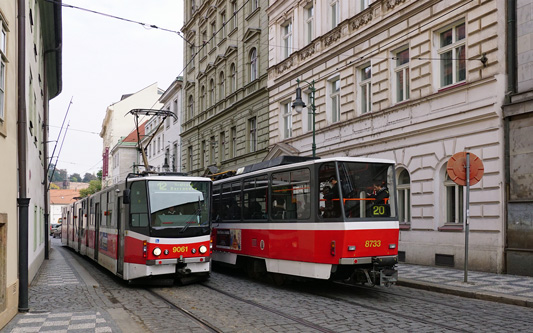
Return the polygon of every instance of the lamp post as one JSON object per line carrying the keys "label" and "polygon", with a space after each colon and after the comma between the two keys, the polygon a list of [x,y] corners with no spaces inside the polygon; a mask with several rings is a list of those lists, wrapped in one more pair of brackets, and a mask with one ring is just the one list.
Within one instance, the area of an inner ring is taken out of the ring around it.
{"label": "lamp post", "polygon": [[316,109],[315,104],[315,94],[316,90],[314,86],[315,82],[314,81],[308,82],[304,80],[297,79],[296,81],[298,85],[296,89],[296,99],[292,102],[292,107],[297,113],[301,113],[303,108],[307,106],[306,105],[301,96],[301,89],[299,86],[300,82],[305,82],[308,86],[310,91],[311,107],[311,111],[307,111],[312,115],[312,157],[316,157],[316,153],[315,130],[315,113]]}

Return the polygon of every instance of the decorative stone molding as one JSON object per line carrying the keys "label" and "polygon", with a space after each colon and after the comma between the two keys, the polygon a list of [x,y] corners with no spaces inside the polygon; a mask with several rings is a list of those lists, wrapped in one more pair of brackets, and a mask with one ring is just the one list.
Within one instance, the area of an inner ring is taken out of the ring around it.
{"label": "decorative stone molding", "polygon": [[385,0],[384,3],[385,6],[387,10],[391,10],[392,9],[398,5],[399,5],[405,2],[407,0]]}
{"label": "decorative stone molding", "polygon": [[362,26],[367,24],[368,23],[372,20],[373,16],[371,11],[367,12],[362,14],[363,15],[358,16],[353,20],[351,22],[351,27],[354,31],[355,30]]}
{"label": "decorative stone molding", "polygon": [[311,45],[307,47],[300,51],[299,56],[299,60],[302,61],[312,56],[316,51],[316,49],[315,44],[311,44]]}
{"label": "decorative stone molding", "polygon": [[340,39],[341,37],[341,30],[339,29],[335,29],[335,30],[330,33],[331,34],[326,35],[324,42],[324,46],[327,47],[329,46]]}
{"label": "decorative stone molding", "polygon": [[284,61],[276,67],[277,74],[281,74],[292,67],[293,65],[293,58],[291,57]]}

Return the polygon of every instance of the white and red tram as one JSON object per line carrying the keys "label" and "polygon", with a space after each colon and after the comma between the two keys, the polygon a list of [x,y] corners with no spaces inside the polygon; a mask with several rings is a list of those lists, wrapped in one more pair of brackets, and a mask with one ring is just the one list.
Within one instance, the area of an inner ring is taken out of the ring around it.
{"label": "white and red tram", "polygon": [[399,223],[396,210],[394,162],[389,160],[361,158],[332,158],[320,159],[282,156],[273,160],[245,167],[234,174],[225,174],[213,184],[213,261],[245,268],[252,276],[268,272],[277,278],[283,278],[289,276],[321,279],[342,280],[350,279],[354,282],[388,285],[397,281],[397,261],[399,233]]}
{"label": "white and red tram", "polygon": [[209,178],[191,177],[180,174],[129,174],[125,181],[77,201],[63,209],[62,245],[70,247],[81,254],[85,255],[121,278],[128,281],[151,276],[168,276],[185,281],[208,278],[210,273],[211,242],[210,237],[211,228],[210,219],[212,182]]}

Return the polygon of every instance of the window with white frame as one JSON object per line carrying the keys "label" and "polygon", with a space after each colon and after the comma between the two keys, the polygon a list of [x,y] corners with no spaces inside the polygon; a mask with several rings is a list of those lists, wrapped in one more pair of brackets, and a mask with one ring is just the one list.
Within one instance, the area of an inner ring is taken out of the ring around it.
{"label": "window with white frame", "polygon": [[204,140],[201,141],[200,159],[200,168],[205,168],[205,163],[206,145],[206,141]]}
{"label": "window with white frame", "polygon": [[199,112],[201,113],[202,112],[206,109],[206,91],[205,86],[202,86],[200,90],[201,94],[200,95],[200,108]]}
{"label": "window with white frame", "polygon": [[466,38],[465,22],[459,22],[439,32],[438,37],[439,46],[438,53],[440,60],[440,86],[444,87],[461,82],[466,80],[466,63],[465,50]]}
{"label": "window with white frame", "polygon": [[225,140],[225,132],[220,132],[219,143],[220,141],[219,152],[219,161],[223,161],[225,158],[226,143]]}
{"label": "window with white frame", "polygon": [[445,169],[445,177],[444,184],[446,199],[446,223],[463,223],[464,219],[464,197],[463,186],[458,185],[450,179]]}
{"label": "window with white frame", "polygon": [[314,11],[314,7],[312,1],[309,5],[304,8],[305,16],[305,36],[306,44],[309,44],[314,38],[314,16],[315,18]]}
{"label": "window with white frame", "polygon": [[370,6],[370,4],[374,1],[370,0],[361,0],[361,11],[364,10]]}
{"label": "window with white frame", "polygon": [[359,81],[359,96],[361,112],[362,114],[366,113],[371,112],[371,107],[372,103],[371,98],[372,93],[371,90],[371,64],[366,64],[358,69]]}
{"label": "window with white frame", "polygon": [[219,79],[219,100],[220,100],[224,99],[225,95],[225,79],[224,72],[220,72]]}
{"label": "window with white frame", "polygon": [[249,135],[249,152],[255,152],[257,149],[257,121],[256,117],[255,117],[248,119]]}
{"label": "window with white frame", "polygon": [[236,91],[237,79],[236,67],[234,63],[232,63],[230,67],[230,80],[231,86],[230,88],[232,93]]}
{"label": "window with white frame", "polygon": [[331,29],[333,29],[339,25],[340,21],[340,5],[339,0],[330,0],[330,15]]}
{"label": "window with white frame", "polygon": [[259,0],[250,0],[250,5],[251,13],[255,11],[255,10],[259,8]]}
{"label": "window with white frame", "polygon": [[293,125],[292,112],[291,101],[286,101],[280,104],[282,109],[281,111],[283,124],[283,137],[284,139],[291,138],[292,136]]}
{"label": "window with white frame", "polygon": [[256,48],[252,48],[249,55],[250,65],[250,80],[251,82],[257,79],[257,54],[257,50]]}
{"label": "window with white frame", "polygon": [[209,162],[210,164],[214,164],[215,162],[215,153],[216,143],[215,136],[213,136],[210,138],[209,149]]}
{"label": "window with white frame", "polygon": [[288,20],[281,26],[282,32],[283,47],[282,50],[282,59],[286,59],[287,58],[291,55],[293,47],[292,42],[292,21]]}
{"label": "window with white frame", "polygon": [[331,112],[330,120],[333,124],[340,121],[340,88],[341,90],[340,81],[340,77],[336,77],[328,81],[329,89],[328,88],[330,108]]}
{"label": "window with white frame", "polygon": [[411,191],[410,190],[410,176],[407,170],[403,168],[399,170],[397,186],[398,196],[398,203],[399,223],[409,223],[411,220],[410,195]]}
{"label": "window with white frame", "polygon": [[237,26],[237,13],[238,11],[237,4],[236,0],[235,0],[231,3],[232,11],[232,16],[230,20],[230,32],[236,28]]}
{"label": "window with white frame", "polygon": [[216,26],[216,21],[213,21],[211,24],[211,38],[210,42],[211,46],[211,49],[215,47],[216,45],[216,35],[217,31]]}
{"label": "window with white frame", "polygon": [[176,100],[173,100],[173,113],[174,113],[176,117],[174,121],[174,123],[178,121],[179,114],[178,99],[174,99]]}
{"label": "window with white frame", "polygon": [[200,49],[200,58],[202,58],[206,56],[206,51],[207,35],[207,31],[203,31],[201,35],[202,37]]}
{"label": "window with white frame", "polygon": [[393,57],[394,67],[394,78],[393,82],[394,86],[394,100],[396,103],[404,101],[409,99],[410,87],[409,83],[410,79],[409,66],[409,47],[405,47],[400,50],[395,52]]}

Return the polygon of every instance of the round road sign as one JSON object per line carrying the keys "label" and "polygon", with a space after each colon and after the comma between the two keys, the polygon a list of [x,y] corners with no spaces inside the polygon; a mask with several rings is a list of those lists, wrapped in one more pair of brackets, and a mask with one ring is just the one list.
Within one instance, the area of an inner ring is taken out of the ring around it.
{"label": "round road sign", "polygon": [[[466,186],[466,152],[460,152],[453,155],[449,160],[447,166],[447,171],[450,178],[453,181],[457,184],[462,186]],[[481,179],[484,173],[484,167],[481,159],[474,154],[469,152],[470,160],[470,173],[469,177],[470,181],[470,185],[477,184]]]}

